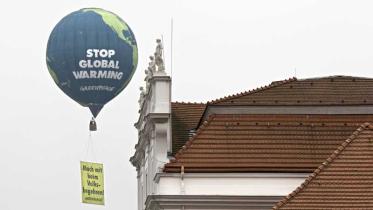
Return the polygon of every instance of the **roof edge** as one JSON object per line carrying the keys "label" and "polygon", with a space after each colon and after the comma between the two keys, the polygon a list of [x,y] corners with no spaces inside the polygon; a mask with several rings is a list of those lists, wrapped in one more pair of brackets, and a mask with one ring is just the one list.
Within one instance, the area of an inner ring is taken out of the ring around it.
{"label": "roof edge", "polygon": [[239,97],[255,93],[263,91],[271,88],[280,86],[298,80],[296,77],[292,77],[292,78],[287,79],[273,82],[268,85],[262,86],[254,89],[231,95],[230,95],[207,102],[206,105],[212,105],[217,104],[224,101],[233,99]]}
{"label": "roof edge", "polygon": [[182,102],[176,101],[171,101],[171,104],[175,104],[190,105],[206,105],[206,103],[200,102],[188,102],[180,101]]}
{"label": "roof edge", "polygon": [[298,81],[304,81],[318,79],[334,79],[343,78],[348,79],[346,78],[351,79],[371,79],[373,78],[369,77],[353,76],[349,75],[333,75],[329,76],[319,76],[306,78],[298,79]]}

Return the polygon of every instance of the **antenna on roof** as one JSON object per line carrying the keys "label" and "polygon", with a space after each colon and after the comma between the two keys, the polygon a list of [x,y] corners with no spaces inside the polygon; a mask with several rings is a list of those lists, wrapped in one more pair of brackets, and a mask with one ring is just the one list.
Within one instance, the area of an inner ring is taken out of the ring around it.
{"label": "antenna on roof", "polygon": [[[173,88],[172,89],[173,72],[173,18],[171,15],[171,26],[170,31],[171,35],[170,40],[170,75],[171,79],[170,90],[170,102],[171,104],[170,109],[173,109],[171,108],[172,104],[172,96],[173,96],[172,92]],[[172,110],[170,110],[170,115],[171,123],[172,125],[172,119],[173,115]],[[173,156],[171,155],[173,151],[171,146],[171,150],[169,155],[167,156]],[[171,135],[172,137],[172,129],[170,129]]]}
{"label": "antenna on roof", "polygon": [[171,54],[170,58],[171,56],[170,61],[170,74],[172,79],[173,62],[173,17],[171,17],[171,39],[170,54]]}
{"label": "antenna on roof", "polygon": [[294,77],[297,77],[297,70],[295,66],[294,71]]}
{"label": "antenna on roof", "polygon": [[[170,32],[171,34],[170,43],[171,41],[170,46],[170,74],[171,80],[173,79],[173,64],[174,66],[173,61],[173,18],[171,15],[171,24],[170,28],[171,26]],[[171,82],[170,99],[172,103],[172,82]]]}

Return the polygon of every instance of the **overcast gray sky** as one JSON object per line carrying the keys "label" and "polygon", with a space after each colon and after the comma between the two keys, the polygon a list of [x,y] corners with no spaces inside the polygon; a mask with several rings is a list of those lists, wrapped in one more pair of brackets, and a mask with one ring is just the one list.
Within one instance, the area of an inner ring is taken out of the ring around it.
{"label": "overcast gray sky", "polygon": [[[173,82],[173,100],[203,102],[267,84],[273,81],[295,76],[299,78],[333,75],[351,75],[371,77],[373,68],[373,3],[369,1],[322,1],[236,0],[188,0],[146,1],[104,0],[23,1],[17,0],[7,1],[3,0],[0,16],[0,74],[0,210],[36,209],[40,210],[93,209],[136,209],[136,172],[128,160],[132,156],[137,139],[137,133],[133,125],[137,120],[139,86],[143,85],[144,70],[147,66],[148,56],[154,52],[155,39],[164,36],[167,70],[170,74],[170,19],[174,17],[174,67],[172,72]],[[99,130],[93,137],[96,160],[104,163],[106,207],[81,204],[79,161],[85,158],[88,135],[87,127],[90,116],[88,109],[82,107],[63,94],[54,83],[47,70],[45,62],[46,45],[50,32],[60,19],[69,13],[84,7],[100,7],[118,14],[130,25],[137,39],[139,50],[139,65],[134,77],[126,89],[116,98],[104,107],[97,120]]]}

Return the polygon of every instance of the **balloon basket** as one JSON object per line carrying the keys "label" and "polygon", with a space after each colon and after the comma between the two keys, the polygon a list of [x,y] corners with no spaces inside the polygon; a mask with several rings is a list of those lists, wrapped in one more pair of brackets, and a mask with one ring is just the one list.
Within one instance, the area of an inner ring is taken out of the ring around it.
{"label": "balloon basket", "polygon": [[97,131],[97,125],[94,118],[93,117],[89,124],[89,130],[92,131]]}

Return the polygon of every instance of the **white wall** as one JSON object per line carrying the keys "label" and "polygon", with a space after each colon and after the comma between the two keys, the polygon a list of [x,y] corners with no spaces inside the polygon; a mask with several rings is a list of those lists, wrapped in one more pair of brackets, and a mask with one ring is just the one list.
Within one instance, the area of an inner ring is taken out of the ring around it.
{"label": "white wall", "polygon": [[263,196],[283,196],[289,194],[301,184],[309,174],[281,174],[259,173],[252,174],[247,173],[245,174],[197,174],[185,175],[183,181],[180,175],[176,174],[173,176],[160,176],[157,190],[157,194],[162,195],[178,195],[182,194],[189,195],[230,195]]}
{"label": "white wall", "polygon": [[165,163],[169,162],[167,155],[171,147],[171,128],[170,121],[171,103],[170,99],[171,89],[171,79],[164,73],[156,72],[148,83],[149,87],[148,92],[144,93],[140,99],[141,105],[139,121],[135,124],[138,129],[139,137],[137,149],[135,154],[132,160],[138,171],[138,209],[140,210],[144,209],[144,204],[148,195],[156,194],[157,185],[154,181],[154,176],[161,170]]}
{"label": "white wall", "polygon": [[203,173],[185,174],[181,178],[181,174],[163,173],[158,173],[164,164],[168,162],[167,154],[170,150],[171,146],[171,141],[170,112],[171,106],[170,102],[171,94],[170,89],[171,83],[170,78],[164,75],[155,75],[152,80],[148,94],[144,97],[144,106],[140,113],[140,117],[138,123],[139,134],[139,147],[137,151],[138,157],[135,163],[139,167],[138,188],[138,194],[139,210],[145,209],[144,203],[149,195],[199,195],[252,196],[284,196],[291,192],[304,181],[308,174],[295,174],[290,173],[286,174],[272,173]]}

